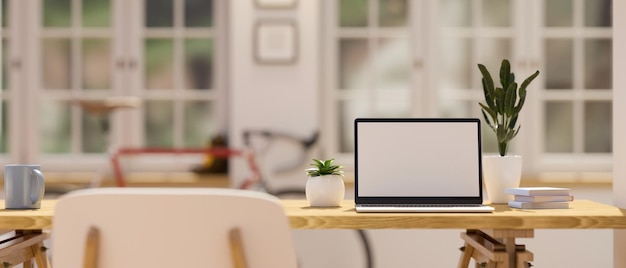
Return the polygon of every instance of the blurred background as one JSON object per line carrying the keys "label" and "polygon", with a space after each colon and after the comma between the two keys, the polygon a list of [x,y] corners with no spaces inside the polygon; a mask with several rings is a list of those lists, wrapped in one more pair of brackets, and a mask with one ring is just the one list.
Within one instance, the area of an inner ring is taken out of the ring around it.
{"label": "blurred background", "polygon": [[[531,85],[521,120],[522,129],[511,151],[525,156],[524,174],[534,179],[545,177],[575,180],[610,180],[612,137],[612,37],[610,0],[556,0],[534,1],[495,0],[335,0],[314,1],[274,0],[211,1],[207,0],[46,0],[26,1],[4,0],[2,26],[3,58],[1,158],[3,162],[40,163],[49,171],[91,171],[98,166],[109,145],[176,148],[205,147],[210,139],[220,135],[227,138],[231,147],[244,148],[243,132],[249,129],[275,131],[305,138],[316,132],[322,134],[318,144],[320,157],[335,157],[350,167],[353,149],[352,120],[356,117],[482,117],[477,103],[483,99],[477,63],[483,63],[495,74],[503,58],[510,59],[519,82],[538,69],[542,74]],[[286,48],[294,59],[284,63],[258,60],[255,50],[261,38],[256,33],[269,22],[284,24],[295,42]],[[185,156],[174,159],[146,155],[124,164],[127,170],[189,170],[190,166],[201,161],[199,156]],[[131,96],[141,100],[141,107],[102,114],[89,113],[72,101],[78,99],[101,100],[117,96]],[[483,128],[484,152],[496,152],[494,136],[490,128]]]}

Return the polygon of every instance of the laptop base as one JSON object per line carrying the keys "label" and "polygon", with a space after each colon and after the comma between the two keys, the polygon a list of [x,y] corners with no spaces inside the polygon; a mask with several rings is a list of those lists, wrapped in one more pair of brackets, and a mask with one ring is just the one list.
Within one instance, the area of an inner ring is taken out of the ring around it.
{"label": "laptop base", "polygon": [[469,205],[453,206],[408,206],[404,205],[400,206],[396,206],[364,205],[356,205],[355,208],[357,212],[364,212],[393,213],[397,212],[399,213],[403,212],[422,213],[455,213],[459,212],[472,213],[476,212],[481,213],[487,213],[492,212],[495,210],[493,207],[484,205],[468,206]]}

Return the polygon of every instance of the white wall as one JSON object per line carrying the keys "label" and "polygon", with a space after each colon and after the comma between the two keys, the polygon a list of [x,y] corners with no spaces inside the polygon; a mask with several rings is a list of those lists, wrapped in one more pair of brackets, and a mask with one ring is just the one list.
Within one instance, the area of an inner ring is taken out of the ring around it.
{"label": "white wall", "polygon": [[[626,115],[626,80],[623,78],[626,73],[626,17],[619,12],[626,10],[626,1],[618,0],[613,0],[613,88],[613,150],[613,194],[614,204],[622,208],[626,208],[626,164],[626,138],[626,122],[623,116]],[[626,230],[616,230],[614,233],[614,252],[626,252]],[[614,267],[626,267],[626,255],[622,254],[614,254]]]}
{"label": "white wall", "polygon": [[[283,132],[302,137],[308,137],[319,128],[318,104],[320,88],[320,24],[319,19],[320,1],[296,1],[297,5],[293,9],[263,10],[256,8],[255,1],[228,1],[230,5],[229,10],[229,73],[229,121],[229,144],[236,148],[243,148],[242,134],[246,130],[267,130]],[[255,62],[253,52],[253,35],[254,26],[259,20],[264,19],[292,19],[297,26],[298,49],[297,62],[289,65],[261,65]],[[245,175],[244,161],[238,161],[230,171],[235,184]]]}

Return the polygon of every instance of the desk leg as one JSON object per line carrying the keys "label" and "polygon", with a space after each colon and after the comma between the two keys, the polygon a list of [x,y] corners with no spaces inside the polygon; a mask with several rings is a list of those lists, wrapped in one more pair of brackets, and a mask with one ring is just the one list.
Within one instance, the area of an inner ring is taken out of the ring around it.
{"label": "desk leg", "polygon": [[468,243],[465,243],[462,249],[461,250],[463,251],[460,258],[458,267],[460,268],[464,268],[468,267],[471,259],[474,252],[474,248]]}
{"label": "desk leg", "polygon": [[501,240],[505,246],[505,251],[507,252],[508,256],[508,267],[516,267],[513,265],[517,263],[516,248],[515,239],[514,237],[512,238],[505,238],[501,239]]}
{"label": "desk leg", "polygon": [[45,268],[49,267],[46,254],[43,250],[43,241],[47,239],[49,235],[38,230],[17,230],[9,233],[7,238],[1,241],[0,242],[0,264],[4,266],[12,267],[15,265],[23,263],[25,268],[28,267],[28,268],[32,267],[34,258],[39,268]]}
{"label": "desk leg", "polygon": [[42,242],[32,246],[31,249],[33,253],[34,257],[36,263],[38,268],[45,268],[50,267],[50,264],[49,259],[47,253],[47,248],[46,250]]}
{"label": "desk leg", "polygon": [[525,245],[519,245],[515,244],[515,238],[527,238],[535,236],[533,230],[500,230],[487,229],[483,230],[468,230],[460,236],[465,242],[464,250],[459,261],[459,268],[464,268],[469,266],[469,260],[473,258],[479,267],[478,263],[486,263],[487,267],[526,268],[528,267],[529,262],[533,260],[533,254],[525,249]]}

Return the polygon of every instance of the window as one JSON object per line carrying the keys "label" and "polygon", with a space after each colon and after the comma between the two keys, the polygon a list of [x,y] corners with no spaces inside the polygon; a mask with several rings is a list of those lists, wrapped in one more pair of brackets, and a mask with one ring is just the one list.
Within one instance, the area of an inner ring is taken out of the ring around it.
{"label": "window", "polygon": [[414,70],[414,64],[421,64],[420,52],[413,49],[416,38],[412,38],[410,13],[413,1],[369,1],[344,0],[334,2],[327,14],[337,14],[337,18],[328,20],[333,34],[327,44],[330,54],[334,55],[329,62],[334,63],[329,67],[330,85],[326,88],[333,88],[328,93],[334,104],[331,108],[334,139],[331,152],[348,153],[353,152],[353,131],[352,120],[358,116],[364,117],[369,116],[404,117],[415,115],[414,103],[419,102],[413,89],[420,87],[415,85],[420,83],[420,72]]}
{"label": "window", "polygon": [[[537,69],[542,73],[531,85],[521,119],[522,131],[514,141],[511,152],[525,155],[525,171],[527,176],[539,176],[547,172],[608,172],[611,168],[611,67],[611,0],[548,0],[536,2],[501,0],[449,0],[427,1],[375,0],[327,0],[325,14],[330,14],[325,27],[328,33],[326,45],[329,74],[325,94],[326,102],[335,104],[324,119],[331,122],[325,130],[330,137],[324,146],[328,154],[342,156],[345,162],[351,161],[353,149],[352,120],[356,117],[482,117],[478,103],[484,99],[477,64],[484,63],[493,74],[499,71],[500,61],[504,58],[510,59],[518,80],[523,80]],[[494,135],[489,127],[483,126],[483,150],[488,153],[497,151]],[[393,18],[392,22],[384,20],[388,14]]]}
{"label": "window", "polygon": [[[13,161],[42,163],[49,170],[95,170],[95,165],[101,165],[104,154],[110,145],[164,147],[201,147],[224,126],[224,81],[217,66],[225,61],[217,51],[223,48],[222,19],[219,11],[225,7],[221,1],[203,0],[152,0],[134,1],[112,0],[54,0],[24,1],[6,0],[9,9],[7,25],[15,26],[2,34],[3,41],[11,40],[5,50],[10,61],[5,99],[11,109],[7,112],[9,135],[1,135],[10,149],[1,151]],[[121,96],[131,96],[141,99],[141,108],[121,110],[112,113],[98,114],[87,112],[75,103],[76,99],[99,100]],[[180,167],[181,157],[174,166]]]}
{"label": "window", "polygon": [[[541,143],[537,154],[542,156],[538,169],[558,171],[566,165],[568,170],[581,171],[611,171],[612,136],[612,55],[611,0],[582,1],[578,0],[560,1],[553,0],[545,2],[540,13],[543,22],[539,30],[542,54],[543,84],[540,89],[537,109],[541,111],[537,128]],[[569,159],[571,164],[563,163],[563,159]]]}

